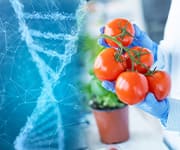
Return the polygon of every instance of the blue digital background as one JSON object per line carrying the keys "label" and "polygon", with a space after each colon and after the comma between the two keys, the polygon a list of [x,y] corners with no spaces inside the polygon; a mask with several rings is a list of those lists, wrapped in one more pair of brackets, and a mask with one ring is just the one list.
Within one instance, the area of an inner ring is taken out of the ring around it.
{"label": "blue digital background", "polygon": [[84,2],[80,0],[0,0],[0,150],[51,150],[65,150],[86,149],[85,135],[83,134],[83,130],[85,122],[83,118],[84,113],[81,107],[81,96],[78,87],[78,83],[80,71],[80,63],[77,43],[80,30],[81,19],[83,14],[83,8]]}

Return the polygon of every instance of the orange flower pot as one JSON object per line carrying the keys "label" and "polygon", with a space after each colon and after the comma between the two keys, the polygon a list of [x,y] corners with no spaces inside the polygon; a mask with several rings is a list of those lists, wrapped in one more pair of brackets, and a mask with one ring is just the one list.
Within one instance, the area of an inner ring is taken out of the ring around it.
{"label": "orange flower pot", "polygon": [[106,144],[110,144],[122,142],[127,141],[129,138],[129,119],[128,110],[128,106],[126,105],[125,107],[111,110],[101,110],[93,109],[93,112],[96,122],[100,136],[102,142]]}

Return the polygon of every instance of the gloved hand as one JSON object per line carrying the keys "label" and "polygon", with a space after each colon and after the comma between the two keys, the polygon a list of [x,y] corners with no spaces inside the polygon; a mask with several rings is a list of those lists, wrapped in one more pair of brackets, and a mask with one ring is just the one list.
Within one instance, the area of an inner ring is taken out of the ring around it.
{"label": "gloved hand", "polygon": [[[157,49],[158,45],[153,41],[152,41],[146,33],[147,32],[142,31],[136,24],[133,24],[135,31],[134,39],[132,43],[129,47],[140,46],[146,48],[148,48],[153,54],[155,62],[157,59]],[[98,43],[103,46],[106,47],[111,47],[105,42],[104,38],[99,38]],[[100,29],[100,33],[103,34],[104,32],[104,28],[106,27],[101,27]]]}
{"label": "gloved hand", "polygon": [[160,119],[161,123],[165,126],[167,119],[169,111],[169,103],[168,99],[165,99],[161,101],[160,102],[156,100],[156,99],[152,93],[148,93],[148,94],[144,100],[144,101],[141,102],[135,105],[138,108],[146,112],[159,119]]}

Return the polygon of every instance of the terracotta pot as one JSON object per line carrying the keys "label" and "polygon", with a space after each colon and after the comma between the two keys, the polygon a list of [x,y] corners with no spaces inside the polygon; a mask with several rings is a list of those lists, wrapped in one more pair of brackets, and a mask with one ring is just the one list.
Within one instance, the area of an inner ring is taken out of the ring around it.
{"label": "terracotta pot", "polygon": [[93,109],[93,113],[95,117],[96,122],[99,132],[101,140],[103,143],[110,144],[116,143],[123,142],[129,139],[129,121],[128,110],[128,106],[126,105],[125,107],[111,110],[101,110]]}

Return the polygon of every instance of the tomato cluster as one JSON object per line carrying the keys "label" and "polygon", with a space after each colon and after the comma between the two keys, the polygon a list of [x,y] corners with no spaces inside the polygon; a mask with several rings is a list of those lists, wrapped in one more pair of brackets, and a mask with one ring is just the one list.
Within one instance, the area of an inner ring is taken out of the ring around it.
{"label": "tomato cluster", "polygon": [[137,46],[130,48],[127,47],[133,42],[135,31],[132,24],[128,20],[121,18],[117,18],[106,24],[103,36],[106,42],[111,48],[105,48],[100,52],[95,60],[94,65],[94,72],[97,78],[102,81],[106,80],[111,81],[115,81],[115,88],[116,94],[121,101],[127,104],[132,105],[143,101],[146,96],[148,92],[152,92],[158,101],[160,101],[167,97],[170,91],[171,83],[170,77],[167,72],[158,70],[152,71],[150,69],[154,62],[152,53],[149,49]]}

